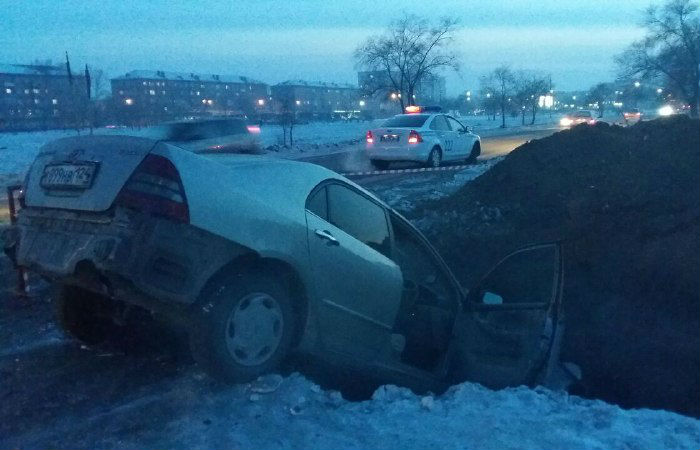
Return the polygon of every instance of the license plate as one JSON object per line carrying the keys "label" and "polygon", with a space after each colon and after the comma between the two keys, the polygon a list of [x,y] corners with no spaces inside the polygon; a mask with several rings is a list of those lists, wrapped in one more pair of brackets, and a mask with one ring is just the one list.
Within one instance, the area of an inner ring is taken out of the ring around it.
{"label": "license plate", "polygon": [[92,186],[93,180],[99,163],[91,162],[80,162],[78,163],[66,163],[50,164],[45,166],[40,181],[41,188],[54,189],[60,188],[65,189],[87,189]]}
{"label": "license plate", "polygon": [[399,138],[399,136],[394,134],[395,135],[383,135],[380,137],[380,141],[385,142],[398,142]]}

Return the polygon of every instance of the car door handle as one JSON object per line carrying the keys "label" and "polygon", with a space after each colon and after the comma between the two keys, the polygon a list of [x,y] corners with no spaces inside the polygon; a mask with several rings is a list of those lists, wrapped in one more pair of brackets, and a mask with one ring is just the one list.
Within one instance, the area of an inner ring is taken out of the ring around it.
{"label": "car door handle", "polygon": [[330,245],[339,245],[339,242],[329,231],[325,230],[317,229],[316,228],[315,233],[319,238],[326,239]]}

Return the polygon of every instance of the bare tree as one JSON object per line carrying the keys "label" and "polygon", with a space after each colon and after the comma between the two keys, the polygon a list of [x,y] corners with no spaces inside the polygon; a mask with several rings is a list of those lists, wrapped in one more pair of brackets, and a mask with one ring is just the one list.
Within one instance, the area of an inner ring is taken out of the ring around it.
{"label": "bare tree", "polygon": [[[395,90],[402,109],[406,106],[406,102],[410,105],[414,104],[414,94],[419,83],[428,76],[444,68],[459,70],[457,55],[453,49],[454,37],[459,21],[449,18],[443,18],[433,25],[425,20],[413,15],[407,15],[393,23],[384,34],[370,37],[354,51],[358,67],[381,72],[385,75],[385,85]],[[374,90],[383,89],[380,84]]]}
{"label": "bare tree", "polygon": [[289,141],[289,146],[293,147],[293,133],[294,127],[297,122],[297,114],[296,101],[291,92],[282,96],[279,100],[280,109],[279,122],[283,132],[283,145],[287,147],[287,141]]}
{"label": "bare tree", "polygon": [[620,76],[625,79],[637,77],[648,80],[654,80],[664,84],[670,90],[690,104],[692,116],[697,117],[700,94],[700,60],[700,20],[697,13],[699,5],[691,0],[670,0],[661,7],[652,6],[647,9],[642,25],[646,28],[647,34],[642,40],[634,42],[626,51],[616,57],[616,61],[620,67]]}
{"label": "bare tree", "polygon": [[609,100],[614,91],[613,87],[608,83],[598,83],[589,90],[587,97],[588,99],[588,103],[597,104],[598,106],[598,116],[599,118],[603,117],[605,109],[605,102]]}
{"label": "bare tree", "polygon": [[[493,70],[483,81],[484,84],[491,87],[494,91],[491,95],[495,97],[495,101],[501,113],[502,121],[501,128],[506,128],[505,122],[506,112],[509,104],[508,99],[512,96],[515,79],[515,77],[509,66],[504,64]],[[487,99],[489,93],[487,91]]]}

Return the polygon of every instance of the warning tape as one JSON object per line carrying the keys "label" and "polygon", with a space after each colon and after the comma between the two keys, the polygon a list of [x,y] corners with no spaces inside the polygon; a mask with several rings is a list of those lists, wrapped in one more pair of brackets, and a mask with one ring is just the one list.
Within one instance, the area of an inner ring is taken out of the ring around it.
{"label": "warning tape", "polygon": [[376,175],[396,174],[407,173],[437,172],[440,171],[451,171],[460,170],[472,167],[474,165],[455,165],[451,166],[444,166],[433,168],[432,167],[426,168],[401,169],[381,170],[342,173],[341,175],[348,177],[356,177]]}

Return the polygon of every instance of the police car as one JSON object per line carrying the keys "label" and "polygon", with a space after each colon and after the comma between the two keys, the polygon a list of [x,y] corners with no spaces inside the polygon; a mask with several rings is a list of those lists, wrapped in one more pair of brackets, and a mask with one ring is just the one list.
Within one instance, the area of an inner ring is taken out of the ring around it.
{"label": "police car", "polygon": [[386,120],[381,127],[368,130],[366,134],[366,153],[374,167],[384,171],[392,161],[409,161],[422,163],[430,167],[438,167],[445,161],[455,161],[474,162],[481,152],[480,137],[452,116],[441,113],[439,107],[407,106],[404,114],[397,115]]}

